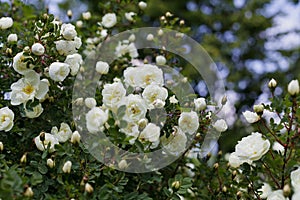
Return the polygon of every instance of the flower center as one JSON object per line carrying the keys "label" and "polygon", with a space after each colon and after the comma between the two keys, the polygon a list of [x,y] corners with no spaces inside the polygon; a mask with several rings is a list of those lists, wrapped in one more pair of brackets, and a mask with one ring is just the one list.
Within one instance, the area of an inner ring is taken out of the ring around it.
{"label": "flower center", "polygon": [[23,89],[22,91],[28,95],[29,95],[34,91],[34,87],[30,85],[26,85]]}

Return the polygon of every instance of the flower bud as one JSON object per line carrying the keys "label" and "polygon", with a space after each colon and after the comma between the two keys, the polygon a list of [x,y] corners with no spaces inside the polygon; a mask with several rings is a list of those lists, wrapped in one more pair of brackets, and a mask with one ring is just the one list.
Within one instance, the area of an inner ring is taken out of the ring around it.
{"label": "flower bud", "polygon": [[89,108],[91,109],[95,107],[97,104],[96,100],[93,98],[86,98],[85,101],[85,105]]}
{"label": "flower bud", "polygon": [[240,199],[242,195],[242,193],[243,192],[239,191],[235,194],[237,195],[237,199]]}
{"label": "flower bud", "polygon": [[205,98],[196,98],[198,99],[194,99],[195,109],[197,111],[201,111],[205,109],[206,109],[207,104],[206,103]]}
{"label": "flower bud", "polygon": [[74,131],[71,137],[71,143],[75,144],[80,142],[81,137],[78,131]]}
{"label": "flower bud", "polygon": [[10,43],[18,42],[17,41],[18,39],[17,34],[10,34],[7,38],[7,42]]}
{"label": "flower bud", "polygon": [[47,165],[51,168],[53,168],[55,166],[55,162],[50,158],[48,159],[47,160]]}
{"label": "flower bud", "polygon": [[142,1],[140,1],[138,5],[141,10],[143,10],[147,7],[147,3],[146,3]]}
{"label": "flower bud", "polygon": [[73,14],[72,11],[73,10],[68,10],[67,13],[68,18],[71,19]]}
{"label": "flower bud", "polygon": [[148,34],[146,39],[149,41],[152,41],[154,38],[155,37],[151,34]]}
{"label": "flower bud", "polygon": [[185,21],[184,20],[180,20],[179,24],[181,25],[181,26],[185,24]]}
{"label": "flower bud", "polygon": [[136,38],[134,34],[131,34],[128,39],[130,42],[134,42]]}
{"label": "flower bud", "polygon": [[284,185],[283,190],[284,196],[289,196],[290,192],[291,194],[291,189],[289,184],[285,184],[287,185]]}
{"label": "flower bud", "polygon": [[264,105],[260,104],[258,105],[254,105],[253,107],[254,113],[255,111],[258,115],[262,115],[264,110]]}
{"label": "flower bud", "polygon": [[6,51],[7,56],[8,55],[12,55],[12,49],[11,48],[7,48]]}
{"label": "flower bud", "polygon": [[213,166],[214,169],[218,169],[219,168],[219,164],[217,163],[216,162]]}
{"label": "flower bud", "polygon": [[85,186],[85,191],[88,193],[92,193],[94,190],[92,186],[88,183],[86,183]]}
{"label": "flower bud", "polygon": [[118,163],[118,167],[121,169],[125,169],[129,166],[128,165],[126,160],[122,160]]}
{"label": "flower bud", "polygon": [[144,118],[144,119],[139,120],[138,125],[140,130],[143,130],[146,126],[148,124],[148,120]]}
{"label": "flower bud", "polygon": [[23,154],[23,155],[20,160],[21,163],[26,163],[27,161],[27,153]]}
{"label": "flower bud", "polygon": [[82,16],[84,20],[89,20],[91,17],[91,13],[89,12],[86,12],[82,13]]}
{"label": "flower bud", "polygon": [[222,132],[226,131],[228,128],[226,121],[224,119],[220,119],[218,120],[212,125],[217,131]]}
{"label": "flower bud", "polygon": [[83,24],[83,21],[79,20],[77,21],[76,22],[76,27],[81,28],[82,28]]}
{"label": "flower bud", "polygon": [[33,54],[38,55],[39,56],[44,54],[45,50],[44,46],[43,45],[39,43],[36,43],[32,45],[31,49]]}
{"label": "flower bud", "polygon": [[24,193],[24,196],[29,197],[33,197],[34,194],[31,187],[27,187],[27,188]]}
{"label": "flower bud", "polygon": [[70,161],[66,161],[68,162],[64,162],[66,163],[64,164],[62,169],[64,173],[70,173],[71,172],[72,162]]}
{"label": "flower bud", "polygon": [[268,85],[268,86],[270,89],[274,89],[277,85],[277,84],[276,80],[272,78],[269,82]]}
{"label": "flower bud", "polygon": [[178,190],[180,187],[180,182],[178,181],[174,181],[171,186],[172,186],[173,189]]}
{"label": "flower bud", "polygon": [[224,105],[227,103],[227,97],[228,96],[224,95],[221,101],[221,104]]}
{"label": "flower bud", "polygon": [[172,13],[168,12],[166,12],[165,16],[168,17],[172,17],[174,15]]}
{"label": "flower bud", "polygon": [[0,141],[0,151],[3,151],[4,147],[3,143]]}
{"label": "flower bud", "polygon": [[165,65],[166,63],[166,58],[164,56],[160,55],[158,56],[156,56],[156,64],[161,65]]}
{"label": "flower bud", "polygon": [[223,186],[222,190],[225,194],[227,191],[227,187],[225,186]]}
{"label": "flower bud", "polygon": [[164,33],[162,29],[159,29],[158,34],[160,36],[164,35],[162,34]]}
{"label": "flower bud", "polygon": [[298,80],[292,80],[288,85],[288,92],[293,96],[297,95],[299,92],[299,84]]}
{"label": "flower bud", "polygon": [[107,74],[109,70],[109,64],[107,62],[99,61],[96,63],[96,71],[101,74]]}

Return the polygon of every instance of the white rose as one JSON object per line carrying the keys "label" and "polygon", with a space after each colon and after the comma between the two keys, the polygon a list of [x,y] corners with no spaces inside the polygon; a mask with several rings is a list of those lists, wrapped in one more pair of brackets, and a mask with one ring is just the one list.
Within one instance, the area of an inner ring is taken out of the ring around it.
{"label": "white rose", "polygon": [[161,65],[165,65],[166,63],[166,58],[164,56],[160,55],[158,56],[156,56],[156,64]]}
{"label": "white rose", "polygon": [[67,141],[67,140],[71,138],[72,134],[72,131],[67,123],[62,123],[60,124],[60,128],[58,131],[57,127],[53,127],[51,131],[51,134],[55,136],[56,137],[58,141],[63,143]]}
{"label": "white rose", "polygon": [[73,40],[77,35],[77,33],[75,29],[75,26],[71,24],[63,24],[61,27],[61,33],[63,37],[67,40]]}
{"label": "white rose", "polygon": [[62,55],[66,56],[72,54],[77,53],[77,50],[81,47],[82,43],[80,38],[75,36],[74,41],[60,40],[55,42],[56,46],[56,48],[59,54]]}
{"label": "white rose", "polygon": [[24,56],[23,53],[25,52],[21,52],[17,54],[16,55],[13,59],[13,67],[15,71],[23,75],[27,72],[31,70],[34,66],[30,64],[29,63],[29,68],[27,68],[27,62],[25,62],[26,57],[27,58],[32,58],[28,56]]}
{"label": "white rose", "polygon": [[144,99],[140,98],[142,97],[138,95],[135,95],[131,94],[125,97],[124,97],[120,105],[118,106],[125,105],[126,107],[125,114],[123,119],[129,122],[137,122],[141,119],[145,118],[145,116],[147,111],[147,107],[145,102]]}
{"label": "white rose", "polygon": [[283,146],[279,143],[275,141],[273,144],[272,149],[272,150],[276,151],[282,155],[284,154],[284,146]]}
{"label": "white rose", "polygon": [[243,111],[243,116],[244,116],[248,123],[254,123],[260,120],[260,116],[258,115],[257,114],[257,113],[249,111],[245,111],[244,113]]}
{"label": "white rose", "polygon": [[7,107],[5,107],[0,109],[0,131],[4,131],[7,132],[11,130],[14,124],[13,119],[14,121],[14,114],[12,110]]}
{"label": "white rose", "polygon": [[103,103],[104,105],[110,108],[116,107],[120,102],[123,97],[125,97],[126,93],[126,91],[122,83],[120,82],[114,82],[116,83],[109,84],[105,84],[103,90],[102,89]]}
{"label": "white rose", "polygon": [[199,124],[199,119],[197,113],[193,111],[189,112],[182,112],[178,120],[178,124],[181,130],[185,133],[193,134],[194,133],[198,130]]}
{"label": "white rose", "polygon": [[88,108],[93,109],[91,108],[96,107],[97,103],[95,99],[93,98],[86,98],[85,100],[85,104]]}
{"label": "white rose", "polygon": [[[50,145],[49,152],[51,152],[55,151],[54,145],[59,144],[59,143],[56,137],[51,134],[48,133],[43,133],[45,132],[41,133],[40,135],[35,138],[34,137],[34,141],[35,143],[37,148],[41,151],[43,151],[48,148],[48,145]],[[43,134],[44,134],[44,141],[42,142],[40,138],[42,133]]]}
{"label": "white rose", "polygon": [[68,161],[64,163],[62,170],[64,173],[70,173],[71,172],[72,162],[70,161]]}
{"label": "white rose", "polygon": [[143,142],[144,141],[148,141],[152,143],[154,143],[159,140],[160,132],[160,127],[159,127],[156,125],[152,123],[149,123],[144,129],[141,133],[139,137],[139,140]]}
{"label": "white rose", "polygon": [[84,12],[83,11],[82,16],[84,20],[89,20],[91,17],[91,13],[89,12]]}
{"label": "white rose", "polygon": [[101,38],[105,38],[108,34],[108,33],[107,29],[102,29],[104,30],[101,30],[100,34]]}
{"label": "white rose", "polygon": [[93,107],[86,115],[86,124],[87,128],[90,133],[96,133],[101,130],[101,129],[104,124],[108,119],[108,115],[106,111],[105,113],[101,108],[97,107]]}
{"label": "white rose", "polygon": [[116,48],[115,53],[118,56],[116,57],[121,57],[127,54],[132,58],[134,58],[138,57],[138,53],[135,45],[133,44],[135,43],[127,43],[123,41],[124,42],[119,42]]}
{"label": "white rose", "polygon": [[133,17],[137,14],[133,12],[126,12],[125,14],[125,18],[129,21],[134,21],[134,18]]}
{"label": "white rose", "polygon": [[76,144],[74,143],[79,143],[81,138],[81,137],[78,131],[74,131],[71,137],[71,143]]}
{"label": "white rose", "polygon": [[168,152],[174,155],[177,155],[185,151],[187,139],[186,135],[185,135],[179,127],[176,126],[172,129],[174,129],[174,131],[167,139],[164,135],[161,139],[161,142],[163,146],[164,149]]}
{"label": "white rose", "polygon": [[68,55],[66,58],[64,62],[64,63],[68,64],[71,71],[70,73],[73,77],[74,76],[78,73],[80,67],[83,62],[82,56],[80,54],[76,53],[71,55]]}
{"label": "white rose", "polygon": [[43,45],[39,43],[36,43],[32,45],[31,49],[33,54],[38,55],[39,56],[44,54],[45,50],[44,46]]}
{"label": "white rose", "polygon": [[178,100],[177,100],[175,95],[174,95],[170,97],[169,100],[171,104],[177,104],[178,102]]}
{"label": "white rose", "polygon": [[234,152],[230,154],[229,158],[228,162],[229,161],[230,166],[236,168],[240,166],[242,163],[243,165],[243,162],[238,156],[236,152]]}
{"label": "white rose", "polygon": [[156,100],[160,100],[164,102],[166,99],[168,95],[168,92],[166,88],[158,86],[159,85],[148,85],[144,90],[142,94],[142,96],[146,101],[148,105],[152,108],[154,108],[150,106],[152,105],[153,106],[156,101]]}
{"label": "white rose", "polygon": [[293,194],[292,199],[293,200],[299,200],[300,198],[300,191],[297,191]]}
{"label": "white rose", "polygon": [[222,132],[226,131],[228,127],[226,121],[224,119],[220,119],[218,120],[212,125],[217,131]]}
{"label": "white rose", "polygon": [[146,3],[142,1],[140,1],[138,5],[140,9],[144,10],[147,6],[147,3]]}
{"label": "white rose", "polygon": [[18,38],[17,34],[11,34],[7,37],[7,41],[10,43],[17,42]]}
{"label": "white rose", "polygon": [[163,72],[161,69],[154,65],[148,64],[146,64],[144,65],[136,68],[139,70],[137,70],[138,86],[144,88],[149,85],[154,84],[161,86],[163,86],[164,83]]}
{"label": "white rose", "polygon": [[292,80],[288,85],[288,92],[293,96],[299,93],[299,84],[298,80]]}
{"label": "white rose", "polygon": [[43,108],[41,104],[40,103],[34,107],[29,110],[26,107],[26,102],[24,105],[24,109],[26,117],[31,118],[35,118],[39,117],[42,113],[44,109]]}
{"label": "white rose", "polygon": [[196,98],[198,99],[194,99],[195,109],[196,111],[200,111],[205,110],[207,105],[206,102],[205,98]]}
{"label": "white rose", "polygon": [[133,138],[129,140],[130,145],[131,144],[134,144],[135,140],[136,140],[140,133],[139,130],[139,126],[135,123],[127,123],[127,126],[125,128],[121,128],[120,131],[125,134],[126,134],[127,137],[131,137]]}
{"label": "white rose", "polygon": [[109,66],[107,62],[99,61],[96,63],[96,71],[101,74],[107,74],[109,70]]}
{"label": "white rose", "polygon": [[267,198],[267,200],[286,200],[286,199],[283,194],[283,191],[281,190],[277,190],[272,192],[271,192]]}
{"label": "white rose", "polygon": [[138,71],[137,67],[129,67],[125,69],[123,73],[124,78],[124,82],[128,85],[132,87],[138,87],[138,85],[140,85],[137,71]]}
{"label": "white rose", "polygon": [[266,199],[268,196],[272,191],[272,190],[271,186],[267,183],[263,183],[263,186],[259,189],[258,190],[258,191],[261,192],[260,196],[262,199]]}
{"label": "white rose", "polygon": [[10,28],[13,24],[13,19],[10,17],[1,17],[0,20],[0,27],[2,30]]}
{"label": "white rose", "polygon": [[11,85],[11,91],[12,89],[11,98],[11,104],[14,105],[19,105],[28,101],[28,100],[32,100],[35,98],[34,97],[40,100],[44,98],[47,93],[49,89],[49,87],[47,83],[43,81],[40,81],[40,77],[39,76],[35,71],[31,70],[24,74],[24,78],[19,79],[19,80]]}
{"label": "white rose", "polygon": [[53,62],[49,67],[49,75],[51,79],[57,82],[62,82],[68,75],[70,71],[69,65],[65,63],[57,62]]}
{"label": "white rose", "polygon": [[109,13],[105,14],[102,18],[102,22],[101,23],[104,27],[109,28],[113,27],[117,22],[117,18],[115,13]]}
{"label": "white rose", "polygon": [[253,161],[259,160],[262,156],[268,152],[270,147],[270,143],[269,140],[263,138],[261,134],[262,133],[255,132],[250,135],[241,139],[235,147],[235,152],[232,154],[239,159],[241,164],[246,162],[251,165]]}
{"label": "white rose", "polygon": [[300,167],[297,167],[299,168],[291,172],[290,176],[291,178],[291,183],[294,189],[294,191],[300,191]]}

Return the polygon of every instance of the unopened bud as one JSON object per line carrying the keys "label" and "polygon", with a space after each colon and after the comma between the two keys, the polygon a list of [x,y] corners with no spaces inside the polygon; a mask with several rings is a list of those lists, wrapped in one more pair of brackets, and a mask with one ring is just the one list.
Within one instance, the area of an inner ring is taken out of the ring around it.
{"label": "unopened bud", "polygon": [[264,105],[260,104],[258,105],[254,105],[253,107],[254,113],[255,111],[258,115],[262,115],[264,110]]}
{"label": "unopened bud", "polygon": [[0,151],[3,151],[4,147],[3,143],[1,141],[0,143]]}
{"label": "unopened bud", "polygon": [[45,141],[45,132],[41,132],[39,136],[40,137],[40,141],[43,142]]}
{"label": "unopened bud", "polygon": [[23,155],[20,160],[21,163],[26,163],[27,161],[27,153],[23,154]]}
{"label": "unopened bud", "polygon": [[8,55],[12,55],[12,49],[8,48],[6,50],[6,54]]}
{"label": "unopened bud", "polygon": [[68,10],[67,13],[68,18],[71,19],[73,14],[72,11],[73,10]]}
{"label": "unopened bud", "polygon": [[27,187],[27,188],[24,193],[24,196],[29,197],[33,197],[34,194],[31,187]]}
{"label": "unopened bud", "polygon": [[290,192],[291,194],[291,189],[289,185],[290,184],[286,184],[285,186],[284,184],[283,190],[284,196],[289,196]]}
{"label": "unopened bud", "polygon": [[237,199],[240,199],[242,195],[242,193],[243,192],[239,191],[235,194],[237,195]]}
{"label": "unopened bud", "polygon": [[223,186],[222,190],[225,194],[227,191],[227,187],[225,186]]}
{"label": "unopened bud", "polygon": [[71,137],[71,143],[75,144],[80,142],[81,137],[78,131],[74,131]]}
{"label": "unopened bud", "polygon": [[92,193],[94,190],[92,186],[88,183],[86,183],[85,186],[85,191],[88,193]]}
{"label": "unopened bud", "polygon": [[221,104],[224,105],[227,103],[227,97],[228,96],[224,95],[221,101]]}
{"label": "unopened bud", "polygon": [[122,160],[118,163],[118,167],[121,169],[126,169],[128,166],[127,162],[125,161],[127,160]]}
{"label": "unopened bud", "polygon": [[47,165],[51,168],[53,168],[55,166],[55,162],[50,158],[48,159],[47,160]]}
{"label": "unopened bud", "polygon": [[168,12],[166,12],[165,16],[168,17],[172,17],[174,15],[172,13]]}
{"label": "unopened bud", "polygon": [[171,186],[172,186],[173,189],[178,190],[180,187],[180,182],[178,181],[174,181]]}
{"label": "unopened bud", "polygon": [[213,165],[214,169],[218,169],[219,168],[219,164],[217,163],[216,163]]}
{"label": "unopened bud", "polygon": [[277,84],[276,80],[272,78],[269,82],[268,85],[269,88],[272,89],[276,88]]}
{"label": "unopened bud", "polygon": [[180,20],[179,24],[181,25],[181,26],[185,24],[185,21],[184,20]]}

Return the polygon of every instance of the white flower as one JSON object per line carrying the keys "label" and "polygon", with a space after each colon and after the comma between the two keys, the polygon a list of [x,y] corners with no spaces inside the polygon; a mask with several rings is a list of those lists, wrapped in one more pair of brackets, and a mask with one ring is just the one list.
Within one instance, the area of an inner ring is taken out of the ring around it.
{"label": "white flower", "polygon": [[3,151],[4,147],[3,143],[0,141],[0,151]]}
{"label": "white flower", "polygon": [[50,158],[48,159],[47,160],[47,165],[51,168],[53,168],[55,166],[55,162]]}
{"label": "white flower", "polygon": [[24,52],[21,52],[17,54],[16,55],[13,59],[13,67],[15,71],[19,73],[24,75],[27,72],[31,70],[34,66],[30,64],[29,63],[29,68],[27,68],[27,60],[25,63],[25,59],[28,59],[32,57],[26,56],[23,55]]}
{"label": "white flower", "polygon": [[12,110],[7,107],[4,107],[0,109],[0,131],[4,131],[7,132],[11,130],[14,124],[13,119],[14,121],[14,114]]}
{"label": "white flower", "polygon": [[120,102],[123,97],[125,97],[126,93],[126,91],[122,83],[120,82],[114,82],[116,83],[109,84],[105,84],[103,90],[102,89],[103,103],[104,105],[110,108],[116,107]]}
{"label": "white flower", "polygon": [[272,149],[272,150],[276,151],[282,155],[284,154],[284,146],[283,146],[279,143],[275,141],[273,144]]}
{"label": "white flower", "polygon": [[[259,160],[262,156],[268,152],[270,147],[270,143],[269,140],[263,138],[261,134],[262,133],[254,132],[252,134],[246,137],[242,138],[235,147],[235,152],[230,155],[229,159],[229,163],[234,167],[239,167],[236,165],[244,163],[252,164],[253,161],[255,161]],[[230,162],[234,161],[233,162],[233,163]]]}
{"label": "white flower", "polygon": [[[160,99],[156,99],[153,103],[152,105],[156,108],[163,108],[165,105],[165,101],[164,101]],[[151,109],[150,107],[149,109]]]}
{"label": "white flower", "polygon": [[104,27],[109,28],[113,27],[117,22],[117,18],[115,13],[109,13],[105,14],[102,18],[102,22],[101,23]]}
{"label": "white flower", "polygon": [[266,199],[268,196],[272,191],[272,190],[271,186],[267,183],[263,183],[263,186],[259,189],[258,190],[258,191],[261,192],[260,196],[262,199]]}
{"label": "white flower", "polygon": [[[35,138],[34,137],[34,141],[35,143],[37,148],[41,151],[43,151],[48,148],[48,144],[49,146],[50,144],[49,151],[50,152],[56,151],[55,150],[54,146],[59,143],[56,137],[51,134],[42,132],[40,135]],[[41,141],[41,136],[43,137],[43,141]]]}
{"label": "white flower", "polygon": [[224,119],[220,119],[218,120],[212,125],[217,131],[222,132],[226,131],[228,127],[226,121]]}
{"label": "white flower", "polygon": [[286,199],[283,194],[283,191],[281,190],[277,190],[272,192],[271,192],[267,198],[267,200],[286,200]]}
{"label": "white flower", "polygon": [[292,199],[293,200],[299,200],[300,198],[300,191],[297,191],[293,194]]}
{"label": "white flower", "polygon": [[193,134],[194,133],[198,130],[199,124],[199,119],[197,113],[193,111],[189,112],[182,112],[178,120],[178,124],[181,130],[185,133]]}
{"label": "white flower", "polygon": [[96,71],[101,74],[107,74],[109,70],[109,66],[107,62],[99,61],[96,63]]}
{"label": "white flower", "polygon": [[126,53],[127,55],[128,53],[131,58],[134,58],[138,57],[138,53],[136,48],[134,44],[135,43],[124,42],[124,41],[122,42],[120,41],[117,46],[115,50],[115,55],[116,53],[117,57],[121,57],[126,55]]}
{"label": "white flower", "polygon": [[26,104],[28,102],[25,102],[24,105],[24,110],[26,117],[31,118],[35,118],[39,117],[42,113],[44,109],[43,108],[41,104],[40,103],[32,108],[31,109],[27,109]]}
{"label": "white flower", "polygon": [[163,146],[164,149],[168,152],[174,155],[177,155],[183,152],[185,152],[184,151],[186,147],[187,138],[186,136],[179,127],[176,126],[172,129],[174,129],[174,131],[167,139],[164,135],[161,139],[161,142]]}
{"label": "white flower", "polygon": [[72,131],[67,123],[61,123],[60,125],[60,129],[58,130],[56,126],[51,129],[51,134],[52,134],[56,137],[59,142],[63,142],[63,143],[67,141],[72,135]]}
{"label": "white flower", "polygon": [[102,29],[100,33],[101,38],[105,38],[108,34],[108,33],[107,29]]}
{"label": "white flower", "polygon": [[19,80],[11,85],[12,92],[11,95],[11,104],[14,105],[19,105],[28,101],[28,100],[32,100],[35,98],[34,97],[40,100],[44,98],[47,93],[49,89],[49,87],[47,83],[43,81],[40,81],[40,77],[39,76],[35,71],[31,70],[24,74],[24,78],[19,79]]}
{"label": "white flower", "polygon": [[60,82],[64,80],[68,75],[70,71],[69,65],[65,63],[57,62],[53,62],[49,67],[49,75],[51,79],[57,82]]}
{"label": "white flower", "polygon": [[62,170],[64,173],[70,173],[71,172],[72,162],[70,161],[68,161],[64,163]]}
{"label": "white flower", "polygon": [[277,84],[276,80],[272,78],[269,82],[268,85],[269,88],[274,88],[278,85]]}
{"label": "white flower", "polygon": [[97,105],[97,103],[95,99],[96,98],[86,98],[85,101],[85,105],[89,108],[91,109]]}
{"label": "white flower", "polygon": [[131,34],[128,39],[130,42],[134,42],[136,38],[134,34]]}
{"label": "white flower", "polygon": [[0,20],[0,27],[2,30],[10,28],[13,24],[13,19],[10,17],[1,17]]}
{"label": "white flower", "polygon": [[161,29],[158,30],[158,35],[161,36],[164,34],[164,31]]}
{"label": "white flower", "polygon": [[68,55],[66,58],[64,62],[64,63],[68,64],[71,71],[70,73],[73,77],[74,76],[78,73],[80,67],[83,62],[82,57],[80,54],[76,53],[71,55]]}
{"label": "white flower", "polygon": [[92,193],[94,190],[92,186],[88,183],[86,183],[85,186],[85,191],[88,193]]}
{"label": "white flower", "polygon": [[149,123],[144,129],[141,133],[139,137],[139,140],[143,142],[144,141],[148,141],[152,143],[154,143],[158,141],[159,140],[160,132],[160,127],[159,127],[156,125],[152,123]]}
{"label": "white flower", "polygon": [[129,21],[134,21],[133,15],[134,16],[137,14],[133,12],[126,12],[125,14],[125,18]]}
{"label": "white flower", "polygon": [[196,98],[198,99],[194,99],[195,109],[196,111],[200,111],[205,110],[207,105],[206,102],[205,98]]}
{"label": "white flower", "polygon": [[140,1],[138,5],[140,9],[144,10],[147,6],[147,3],[146,3],[142,1]]}
{"label": "white flower", "polygon": [[17,42],[18,38],[17,34],[11,34],[7,37],[7,41],[10,43]]}
{"label": "white flower", "polygon": [[146,40],[151,41],[154,39],[154,38],[153,34],[148,34],[146,38]]}
{"label": "white flower", "polygon": [[29,197],[33,197],[34,194],[32,188],[31,187],[27,187],[27,188],[24,193],[24,196]]}
{"label": "white flower", "polygon": [[34,43],[31,48],[33,54],[38,55],[39,56],[44,54],[45,50],[44,46],[42,44],[38,43]]}
{"label": "white flower", "polygon": [[118,163],[118,167],[121,169],[126,169],[128,166],[127,161],[123,159]]}
{"label": "white flower", "polygon": [[61,27],[61,35],[67,40],[73,40],[77,35],[77,33],[75,29],[75,26],[71,24],[63,24]]}
{"label": "white flower", "polygon": [[74,40],[69,41],[65,40],[60,40],[55,42],[56,46],[56,48],[59,54],[62,55],[66,56],[72,54],[77,53],[77,51],[80,47],[82,44],[81,39],[79,37],[75,37]]}
{"label": "white flower", "polygon": [[257,114],[257,113],[249,111],[245,111],[244,113],[243,111],[243,116],[244,116],[248,123],[254,123],[260,120],[260,116],[258,115]]}
{"label": "white flower", "polygon": [[149,85],[154,84],[161,86],[164,84],[163,73],[161,69],[154,65],[149,64],[145,64],[145,65],[138,67],[137,68],[138,77],[137,77],[139,81],[138,82],[139,85],[137,86],[144,88]]}
{"label": "white flower", "polygon": [[71,143],[76,144],[74,143],[79,143],[81,138],[81,137],[78,131],[74,131],[71,137]]}
{"label": "white flower", "polygon": [[166,58],[164,56],[160,55],[158,56],[156,56],[156,64],[161,65],[165,65],[166,63]]}
{"label": "white flower", "polygon": [[152,85],[148,85],[144,90],[142,94],[142,96],[145,100],[150,108],[154,108],[153,106],[155,102],[158,103],[157,100],[161,100],[163,102],[165,101],[168,95],[168,92],[166,88],[151,84]]}
{"label": "white flower", "polygon": [[291,172],[290,176],[291,180],[291,183],[293,187],[294,191],[300,191],[300,167],[297,167],[299,168]]}
{"label": "white flower", "polygon": [[147,112],[147,108],[146,104],[144,100],[141,96],[131,94],[125,97],[124,97],[120,105],[118,106],[125,105],[126,107],[125,114],[123,119],[129,122],[137,122],[141,119],[145,118],[146,112]]}
{"label": "white flower", "polygon": [[174,95],[170,97],[169,100],[171,104],[177,104],[178,102],[178,100],[177,100],[175,95]]}
{"label": "white flower", "polygon": [[77,21],[76,22],[76,27],[81,28],[83,25],[83,21],[79,20]]}
{"label": "white flower", "polygon": [[98,107],[93,107],[86,115],[86,124],[87,128],[90,133],[96,133],[101,130],[101,129],[104,124],[108,119],[108,114],[102,110],[102,109]]}
{"label": "white flower", "polygon": [[134,144],[135,141],[139,135],[140,131],[139,133],[139,126],[135,123],[129,122],[128,124],[127,122],[127,127],[123,128],[120,129],[120,131],[124,133],[124,135],[125,133],[127,137],[131,137],[133,138],[129,140],[130,145],[131,144]]}
{"label": "white flower", "polygon": [[299,84],[298,80],[292,80],[288,85],[288,92],[293,96],[299,93]]}
{"label": "white flower", "polygon": [[91,13],[89,12],[84,12],[83,11],[82,16],[84,20],[89,20],[91,17]]}

